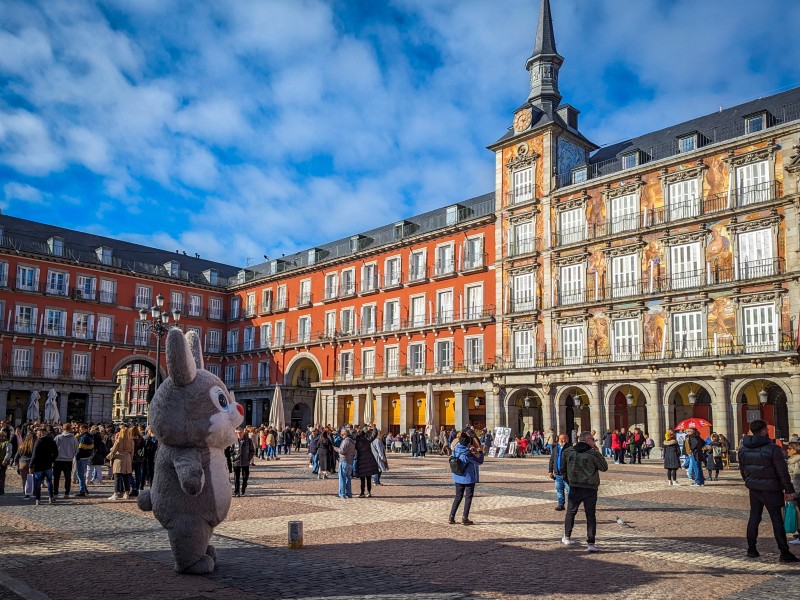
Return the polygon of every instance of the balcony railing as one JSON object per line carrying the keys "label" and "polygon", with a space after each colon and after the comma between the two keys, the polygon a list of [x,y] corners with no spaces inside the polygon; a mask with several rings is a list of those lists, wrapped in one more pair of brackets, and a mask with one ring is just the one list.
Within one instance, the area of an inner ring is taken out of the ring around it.
{"label": "balcony railing", "polygon": [[427,265],[417,265],[419,266],[413,267],[409,270],[408,277],[406,283],[412,284],[427,281]]}
{"label": "balcony railing", "polygon": [[649,228],[690,219],[698,218],[703,215],[721,212],[765,202],[783,196],[780,182],[773,180],[745,187],[733,188],[728,192],[711,194],[703,198],[697,197],[678,203],[667,203],[662,207],[619,215],[601,222],[589,224],[585,223],[579,226],[555,232],[555,245],[560,246],[581,242],[609,235]]}
{"label": "balcony railing", "polygon": [[754,354],[783,353],[788,352],[795,354],[797,350],[797,340],[795,332],[776,331],[745,336],[717,335],[707,339],[685,340],[665,340],[662,345],[644,344],[618,344],[601,353],[595,348],[569,351],[541,352],[534,357],[508,358],[498,363],[497,368],[511,370],[616,363],[649,363],[667,360],[698,359],[707,359]]}
{"label": "balcony railing", "polygon": [[4,377],[22,377],[34,379],[55,380],[89,380],[94,379],[94,372],[80,369],[47,367],[43,368],[35,368],[23,365],[16,365],[12,364],[0,366],[0,374]]}
{"label": "balcony railing", "polygon": [[431,366],[391,365],[383,368],[371,367],[350,371],[344,375],[338,370],[335,377],[337,381],[388,378],[399,378],[420,377],[434,375],[443,375],[477,373],[481,373],[494,370],[495,366],[493,359],[476,358],[475,360],[443,363]]}
{"label": "balcony railing", "polygon": [[225,385],[230,389],[237,390],[261,388],[268,387],[270,384],[268,377],[257,377],[255,378],[240,378]]}
{"label": "balcony railing", "polygon": [[463,272],[485,268],[487,259],[487,253],[468,253],[463,256],[461,263],[460,271]]}
{"label": "balcony railing", "polygon": [[378,291],[378,278],[376,274],[373,278],[365,278],[360,281],[359,290],[358,290],[360,294],[372,293]]}
{"label": "balcony railing", "polygon": [[[755,261],[741,262],[733,266],[721,267],[715,264],[708,264],[705,269],[636,279],[619,280],[609,285],[596,286],[594,277],[588,277],[588,286],[556,291],[553,305],[548,304],[546,308],[596,302],[686,290],[727,283],[751,281],[785,274],[785,263],[783,258],[769,258]],[[528,311],[538,307],[533,306],[535,299],[531,294],[513,298],[511,304],[511,313]]]}
{"label": "balcony railing", "polygon": [[455,274],[455,261],[452,259],[447,259],[445,260],[437,260],[435,264],[434,277],[442,277]]}
{"label": "balcony railing", "polygon": [[356,293],[356,286],[354,281],[349,282],[344,282],[340,285],[338,293],[340,298],[345,298],[354,296]]}
{"label": "balcony railing", "polygon": [[311,306],[312,302],[312,296],[311,292],[299,294],[296,306],[299,308]]}
{"label": "balcony railing", "polygon": [[529,184],[527,185],[517,186],[514,190],[508,191],[506,195],[507,204],[509,205],[522,204],[533,200],[535,196],[534,191],[533,184]]}
{"label": "balcony railing", "polygon": [[25,277],[22,278],[12,278],[11,281],[10,286],[16,291],[39,292],[39,279],[32,279]]}
{"label": "balcony railing", "polygon": [[518,256],[533,253],[536,248],[536,241],[533,237],[528,239],[523,239],[512,242],[509,249],[509,256]]}
{"label": "balcony railing", "polygon": [[385,290],[397,288],[401,287],[403,283],[403,274],[399,272],[384,274],[382,282],[382,289]]}

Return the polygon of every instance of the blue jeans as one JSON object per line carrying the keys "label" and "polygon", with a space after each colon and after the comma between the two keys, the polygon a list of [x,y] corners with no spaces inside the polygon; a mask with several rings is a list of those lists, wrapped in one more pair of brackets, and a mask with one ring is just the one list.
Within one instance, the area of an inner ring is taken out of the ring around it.
{"label": "blue jeans", "polygon": [[338,473],[339,487],[338,496],[342,498],[346,497],[348,498],[352,498],[352,477],[353,469],[352,465],[343,460],[339,461]]}
{"label": "blue jeans", "polygon": [[137,492],[144,487],[143,483],[144,469],[145,465],[143,461],[137,463],[133,463],[133,470],[132,477],[133,475],[132,491]]}
{"label": "blue jeans", "polygon": [[319,461],[318,456],[316,453],[312,455],[312,474],[318,474],[319,468]]}
{"label": "blue jeans", "polygon": [[271,446],[267,446],[266,451],[266,456],[267,460],[271,457],[276,457],[275,447]]}
{"label": "blue jeans", "polygon": [[40,500],[41,494],[42,478],[46,480],[49,496],[51,499],[54,495],[53,484],[53,469],[47,469],[47,470],[34,473],[34,496],[36,500]]}
{"label": "blue jeans", "polygon": [[84,493],[88,493],[86,478],[88,466],[92,458],[85,458],[83,459],[77,459],[77,475],[79,483],[79,492]]}
{"label": "blue jeans", "polygon": [[555,479],[555,487],[557,498],[557,502],[558,506],[565,506],[565,494],[568,495],[570,490],[569,485],[565,481],[562,475],[554,475]]}
{"label": "blue jeans", "polygon": [[689,463],[689,469],[690,477],[693,477],[695,484],[702,485],[704,484],[705,478],[703,472],[702,467],[697,461],[693,454],[688,457]]}
{"label": "blue jeans", "polygon": [[373,476],[373,483],[376,484],[380,485],[381,474],[380,470],[378,473]]}

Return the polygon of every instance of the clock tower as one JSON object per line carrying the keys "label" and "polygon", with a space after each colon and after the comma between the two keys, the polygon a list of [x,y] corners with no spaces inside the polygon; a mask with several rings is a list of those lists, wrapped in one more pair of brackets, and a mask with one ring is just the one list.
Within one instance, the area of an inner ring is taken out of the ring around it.
{"label": "clock tower", "polygon": [[530,74],[530,92],[528,101],[548,115],[552,117],[554,110],[560,105],[561,97],[558,88],[558,74],[564,58],[557,53],[549,0],[541,0],[539,17],[533,53],[527,60],[525,66]]}

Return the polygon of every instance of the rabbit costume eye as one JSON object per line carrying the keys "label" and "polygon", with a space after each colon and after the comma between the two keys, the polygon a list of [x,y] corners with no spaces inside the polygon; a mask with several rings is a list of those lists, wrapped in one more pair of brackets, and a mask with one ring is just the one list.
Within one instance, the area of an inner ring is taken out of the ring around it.
{"label": "rabbit costume eye", "polygon": [[212,400],[216,402],[223,410],[228,410],[229,406],[229,402],[227,397],[223,390],[218,387],[219,386],[214,386],[209,390],[209,394]]}

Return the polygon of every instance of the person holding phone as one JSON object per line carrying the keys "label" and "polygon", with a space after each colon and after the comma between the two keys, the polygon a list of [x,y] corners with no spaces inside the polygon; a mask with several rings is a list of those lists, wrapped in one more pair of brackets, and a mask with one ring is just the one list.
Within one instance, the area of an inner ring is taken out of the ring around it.
{"label": "person holding phone", "polygon": [[572,544],[571,536],[574,525],[574,520],[580,505],[584,505],[587,524],[587,551],[592,552],[598,552],[595,542],[596,528],[596,506],[600,482],[599,471],[608,471],[608,464],[597,448],[593,435],[588,431],[580,433],[579,440],[574,446],[566,448],[563,453],[563,474],[565,482],[569,485],[568,504],[565,521],[565,532],[561,542],[568,546]]}

